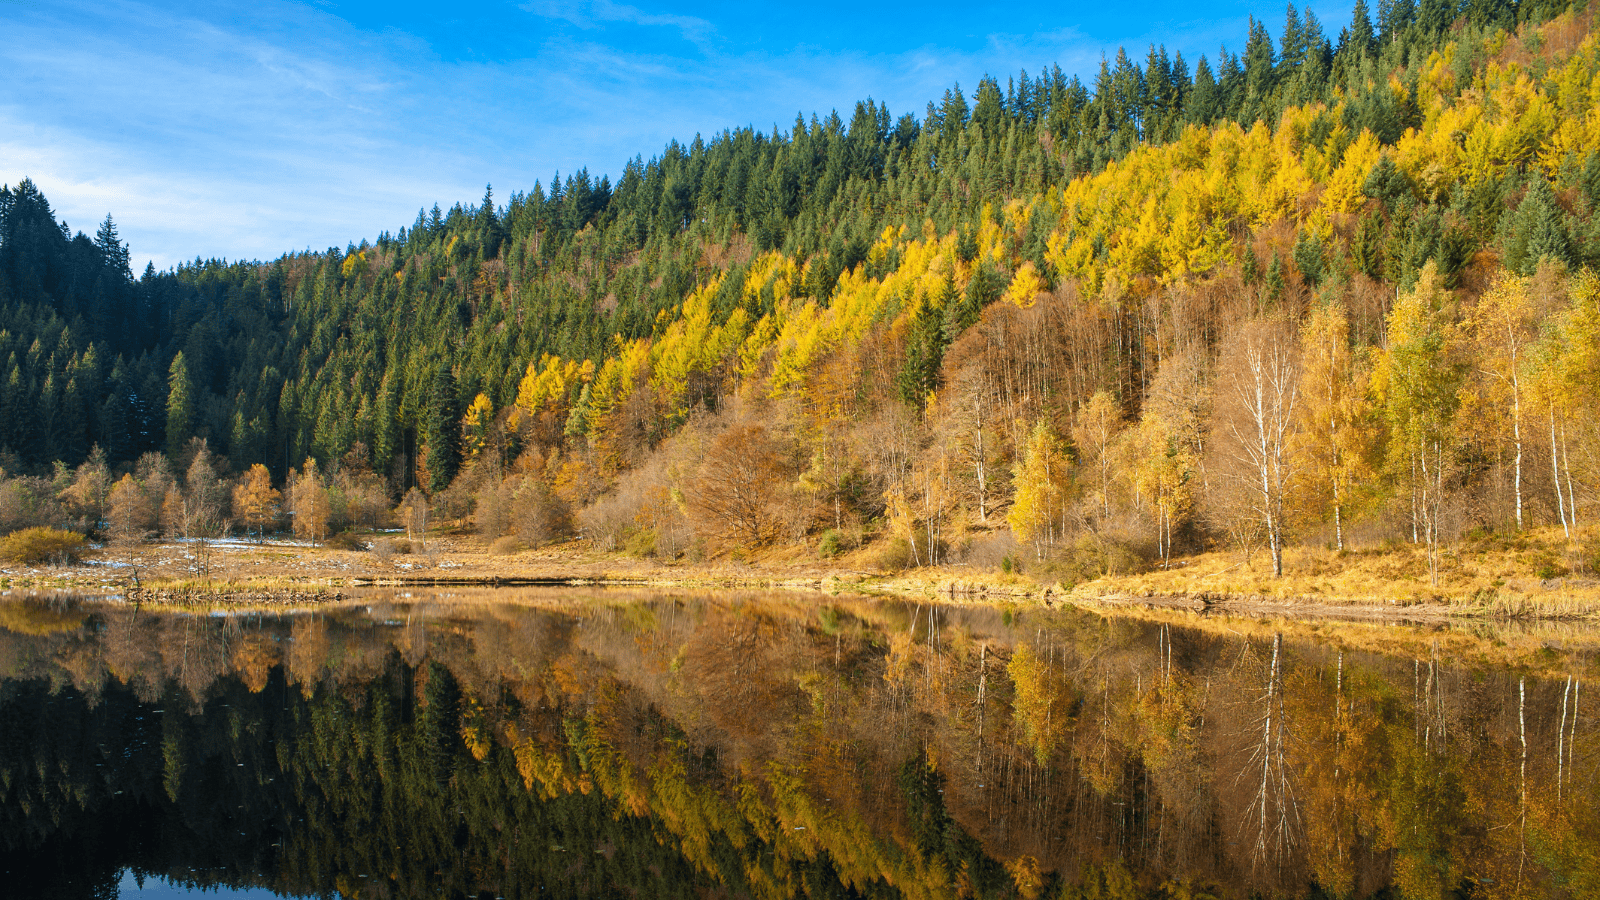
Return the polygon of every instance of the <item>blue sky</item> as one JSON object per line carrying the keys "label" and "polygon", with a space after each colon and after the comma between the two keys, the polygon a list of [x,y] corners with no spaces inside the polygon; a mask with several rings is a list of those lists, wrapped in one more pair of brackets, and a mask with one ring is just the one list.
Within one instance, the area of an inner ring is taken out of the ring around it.
{"label": "blue sky", "polygon": [[[491,2],[256,2],[148,3],[131,0],[0,0],[0,183],[31,177],[75,230],[89,231],[110,212],[140,269],[150,259],[160,269],[194,257],[269,259],[289,250],[338,246],[410,224],[419,208],[480,200],[490,182],[498,199],[582,167],[615,177],[629,157],[656,155],[668,141],[745,125],[788,128],[797,113],[844,111],[868,96],[887,103],[892,114],[916,113],[958,80],[969,96],[985,72],[1001,77],[1051,64],[1091,78],[1101,54],[1162,43],[1192,60],[1225,42],[1237,53],[1251,13],[1264,18],[1275,37],[1284,21],[1283,5],[1214,0],[1129,5],[1020,2],[987,9],[969,4],[809,3],[782,6],[725,2],[678,5],[608,0],[510,0]],[[1348,20],[1350,4],[1312,6],[1333,38]]]}

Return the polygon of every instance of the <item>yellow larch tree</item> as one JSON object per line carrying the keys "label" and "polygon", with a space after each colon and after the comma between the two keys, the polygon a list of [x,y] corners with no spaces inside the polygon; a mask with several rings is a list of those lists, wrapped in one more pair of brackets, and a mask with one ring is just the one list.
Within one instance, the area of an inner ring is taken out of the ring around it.
{"label": "yellow larch tree", "polygon": [[1292,440],[1302,511],[1330,512],[1334,524],[1336,549],[1344,550],[1344,520],[1355,486],[1368,470],[1367,461],[1375,435],[1370,423],[1366,377],[1351,346],[1348,316],[1342,303],[1332,302],[1315,307],[1301,325],[1302,364],[1300,383],[1299,423]]}
{"label": "yellow larch tree", "polygon": [[1048,551],[1063,537],[1066,529],[1066,506],[1070,491],[1071,462],[1067,449],[1048,422],[1042,419],[1036,422],[1013,476],[1015,495],[1007,520],[1018,542],[1032,544],[1036,559],[1043,559]]}
{"label": "yellow larch tree", "polygon": [[272,486],[270,474],[264,465],[258,463],[252,466],[240,480],[233,490],[233,511],[245,525],[247,530],[254,529],[258,542],[262,539],[264,528],[276,521],[281,494]]}

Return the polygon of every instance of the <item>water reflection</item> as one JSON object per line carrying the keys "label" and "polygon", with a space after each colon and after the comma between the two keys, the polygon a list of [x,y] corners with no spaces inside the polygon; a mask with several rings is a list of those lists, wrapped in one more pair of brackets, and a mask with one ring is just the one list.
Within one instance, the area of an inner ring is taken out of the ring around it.
{"label": "water reflection", "polygon": [[196,897],[214,898],[218,900],[287,900],[286,896],[261,888],[234,888],[211,885],[202,887],[191,878],[182,878],[175,880],[159,877],[145,877],[143,873],[124,869],[116,886],[117,896],[124,900],[189,900]]}
{"label": "water reflection", "polygon": [[566,895],[1032,897],[1374,896],[1571,897],[1600,896],[1593,633],[1579,628],[1472,631],[1201,619],[1184,613],[1127,614],[726,594],[706,597],[533,590],[404,597],[373,591],[358,605],[284,615],[160,615],[86,602],[4,603],[0,612],[0,871],[17,896],[112,896],[123,868],[198,886],[259,887],[283,894],[393,897]]}

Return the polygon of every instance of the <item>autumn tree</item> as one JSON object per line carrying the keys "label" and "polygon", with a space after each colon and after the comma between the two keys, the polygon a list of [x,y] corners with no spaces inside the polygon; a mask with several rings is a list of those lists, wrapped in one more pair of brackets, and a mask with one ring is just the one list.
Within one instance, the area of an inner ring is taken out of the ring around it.
{"label": "autumn tree", "polygon": [[1262,319],[1245,324],[1231,337],[1220,364],[1216,442],[1231,463],[1225,473],[1250,499],[1249,506],[1261,523],[1266,536],[1275,577],[1282,577],[1287,492],[1293,468],[1289,448],[1295,426],[1301,374],[1298,343],[1293,328],[1283,319]]}
{"label": "autumn tree", "polygon": [[1112,449],[1122,426],[1122,410],[1110,392],[1100,390],[1080,405],[1073,421],[1072,438],[1079,455],[1078,460],[1083,470],[1092,474],[1087,481],[1093,485],[1092,500],[1099,506],[1102,518],[1109,518],[1111,486],[1113,479],[1113,460]]}
{"label": "autumn tree", "polygon": [[413,487],[406,492],[394,511],[406,530],[408,541],[414,543],[425,543],[428,526],[430,507],[428,499],[418,488]]}
{"label": "autumn tree", "polygon": [[189,521],[188,536],[205,539],[222,536],[229,529],[228,508],[228,491],[217,470],[218,462],[204,439],[197,439],[191,464],[185,473],[186,503]]}
{"label": "autumn tree", "polygon": [[1007,520],[1017,541],[1033,545],[1036,559],[1042,559],[1066,533],[1066,511],[1070,489],[1071,463],[1067,449],[1047,421],[1040,419],[1035,425],[1013,477],[1015,495]]}
{"label": "autumn tree", "polygon": [[266,528],[277,520],[281,494],[272,486],[270,474],[264,465],[257,463],[248,470],[233,490],[233,508],[235,513],[248,529],[254,528],[259,543]]}
{"label": "autumn tree", "polygon": [[1449,297],[1442,287],[1435,265],[1431,261],[1422,269],[1415,288],[1398,299],[1388,319],[1387,340],[1374,374],[1374,388],[1381,400],[1390,430],[1389,467],[1393,476],[1409,489],[1413,540],[1426,545],[1431,583],[1437,584],[1440,535],[1447,470],[1452,461],[1457,437],[1453,426],[1463,372],[1452,345]]}
{"label": "autumn tree", "polygon": [[1536,318],[1526,279],[1505,272],[1478,302],[1466,324],[1472,341],[1477,370],[1485,383],[1485,392],[1499,414],[1494,418],[1508,421],[1513,452],[1513,477],[1512,488],[1515,520],[1518,531],[1524,527],[1524,431],[1525,373],[1529,345],[1536,339]]}
{"label": "autumn tree", "polygon": [[131,474],[124,474],[112,488],[109,494],[109,531],[112,539],[121,543],[134,543],[157,527],[157,513],[145,491],[134,479]]}
{"label": "autumn tree", "polygon": [[92,528],[99,530],[107,517],[109,498],[113,483],[105,451],[97,445],[91,449],[88,459],[76,469],[72,483],[65,493],[92,521]]}
{"label": "autumn tree", "polygon": [[[1550,470],[1556,513],[1566,535],[1570,538],[1577,523],[1578,491],[1581,480],[1574,482],[1570,431],[1589,435],[1589,456],[1593,458],[1596,434],[1600,431],[1593,400],[1600,387],[1600,279],[1587,271],[1570,280],[1570,297],[1552,299],[1564,300],[1563,307],[1545,321],[1543,333],[1529,350],[1527,384],[1533,407],[1544,421],[1540,429],[1547,431],[1551,465]],[[1529,287],[1540,293],[1551,293],[1559,274],[1552,265],[1540,269]]]}
{"label": "autumn tree", "polygon": [[1170,565],[1173,548],[1173,532],[1187,521],[1195,500],[1193,479],[1197,464],[1193,453],[1169,421],[1157,412],[1147,409],[1133,432],[1125,437],[1126,471],[1136,496],[1148,506],[1153,516],[1158,554],[1164,565]]}
{"label": "autumn tree", "polygon": [[296,534],[318,544],[326,538],[331,510],[327,488],[314,458],[307,458],[299,473],[292,472],[288,488],[290,512],[293,517],[293,529]]}
{"label": "autumn tree", "polygon": [[1336,549],[1344,550],[1344,522],[1355,486],[1366,469],[1366,460],[1373,438],[1368,422],[1366,378],[1352,349],[1347,314],[1341,303],[1331,302],[1314,307],[1301,326],[1301,373],[1296,427],[1291,431],[1291,447],[1295,470],[1301,477],[1308,508],[1332,511]]}
{"label": "autumn tree", "polygon": [[776,536],[781,518],[778,507],[785,479],[784,466],[777,442],[764,425],[752,422],[735,423],[710,442],[687,496],[689,509],[701,532],[729,549],[761,547]]}

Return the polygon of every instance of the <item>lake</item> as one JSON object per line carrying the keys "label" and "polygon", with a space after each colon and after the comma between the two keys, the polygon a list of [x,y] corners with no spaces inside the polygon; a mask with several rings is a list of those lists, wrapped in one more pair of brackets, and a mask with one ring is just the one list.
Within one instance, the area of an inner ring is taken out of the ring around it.
{"label": "lake", "polygon": [[0,598],[0,895],[22,897],[796,897],[1220,898],[1225,897],[1600,897],[1600,814],[1594,684],[1600,631],[1583,625],[1462,623],[1442,626],[1207,617],[1189,611],[935,603],[763,592],[705,593],[551,589],[362,590],[351,602],[309,610],[226,614],[157,612],[83,597]]}

